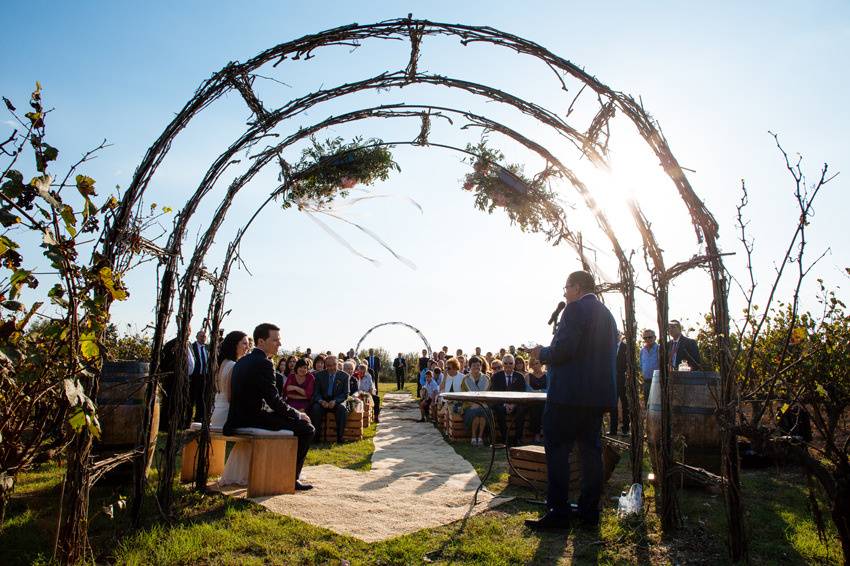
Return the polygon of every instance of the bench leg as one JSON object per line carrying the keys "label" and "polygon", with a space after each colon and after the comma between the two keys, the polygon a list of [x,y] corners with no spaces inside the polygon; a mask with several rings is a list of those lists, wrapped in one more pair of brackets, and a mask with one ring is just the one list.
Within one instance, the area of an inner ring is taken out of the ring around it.
{"label": "bench leg", "polygon": [[198,446],[197,439],[193,439],[183,446],[182,454],[181,477],[181,482],[185,483],[194,481],[196,472],[196,462]]}
{"label": "bench leg", "polygon": [[252,443],[252,451],[247,496],[250,498],[270,495],[291,494],[295,492],[295,470],[298,441],[295,437],[280,439],[271,439],[253,438]]}
{"label": "bench leg", "polygon": [[211,438],[211,445],[209,457],[209,476],[221,476],[224,470],[226,449],[226,442],[221,439]]}

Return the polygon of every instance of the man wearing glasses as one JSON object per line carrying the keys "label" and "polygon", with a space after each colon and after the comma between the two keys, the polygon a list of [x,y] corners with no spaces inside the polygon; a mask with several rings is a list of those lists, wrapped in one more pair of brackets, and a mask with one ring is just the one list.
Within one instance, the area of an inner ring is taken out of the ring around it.
{"label": "man wearing glasses", "polygon": [[648,398],[654,371],[660,369],[659,362],[659,346],[656,341],[656,334],[650,329],[645,329],[642,336],[644,344],[640,351],[640,363],[641,369],[644,379],[644,399],[648,401]]}
{"label": "man wearing glasses", "polygon": [[547,396],[543,418],[543,426],[547,468],[547,513],[538,520],[528,520],[524,523],[534,530],[570,528],[571,510],[569,501],[570,457],[574,445],[578,444],[582,474],[577,518],[582,525],[597,530],[599,522],[599,506],[603,480],[601,431],[603,414],[616,404],[616,357],[618,341],[616,322],[608,309],[595,295],[595,283],[592,275],[584,271],[570,273],[565,286],[566,305],[549,347],[534,347],[531,356],[547,364],[550,369]]}

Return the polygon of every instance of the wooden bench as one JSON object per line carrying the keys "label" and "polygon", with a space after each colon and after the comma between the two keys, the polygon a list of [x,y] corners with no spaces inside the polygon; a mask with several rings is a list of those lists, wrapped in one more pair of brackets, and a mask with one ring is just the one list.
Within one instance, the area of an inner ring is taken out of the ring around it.
{"label": "wooden bench", "polygon": [[[251,442],[251,456],[247,492],[248,498],[284,494],[291,494],[295,492],[295,468],[297,456],[298,441],[291,431],[286,430],[274,431],[253,428],[237,429],[237,435],[227,437],[219,430],[210,430],[209,476],[220,476],[224,469],[227,442]],[[181,482],[193,482],[196,474],[198,443],[198,433],[201,427],[199,423],[192,423],[188,432],[194,436],[183,446],[182,457]]]}

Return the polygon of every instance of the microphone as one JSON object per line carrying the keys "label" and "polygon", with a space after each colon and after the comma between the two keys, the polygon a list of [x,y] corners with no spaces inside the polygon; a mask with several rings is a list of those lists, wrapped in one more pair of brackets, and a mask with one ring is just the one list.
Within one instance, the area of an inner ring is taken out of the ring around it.
{"label": "microphone", "polygon": [[558,303],[556,308],[553,312],[547,324],[551,325],[556,323],[559,315],[560,315],[561,311],[565,308],[566,304],[564,301]]}

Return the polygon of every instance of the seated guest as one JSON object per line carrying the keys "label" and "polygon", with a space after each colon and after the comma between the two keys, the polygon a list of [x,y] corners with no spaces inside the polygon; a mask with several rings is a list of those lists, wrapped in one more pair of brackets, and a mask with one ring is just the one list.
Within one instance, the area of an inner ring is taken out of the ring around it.
{"label": "seated guest", "polygon": [[315,427],[315,438],[317,443],[321,440],[325,414],[331,412],[335,414],[337,433],[337,443],[342,443],[347,417],[347,409],[345,404],[349,391],[349,376],[345,372],[337,370],[337,358],[331,355],[325,358],[325,369],[315,375],[314,390],[310,415]]}
{"label": "seated guest", "polygon": [[374,380],[365,363],[361,363],[355,370],[354,374],[358,381],[358,392],[364,392],[369,394],[373,401],[373,409],[374,419],[377,424],[379,422],[380,406],[380,398],[378,395]]}
{"label": "seated guest", "polygon": [[437,384],[438,388],[442,386],[442,383],[444,378],[443,369],[438,366],[434,367],[433,374],[433,381]]}
{"label": "seated guest", "polygon": [[[296,490],[312,489],[309,484],[302,483],[298,480],[309,446],[309,442],[315,431],[308,416],[289,406],[280,396],[275,388],[274,366],[269,358],[277,353],[281,343],[278,326],[264,322],[254,329],[253,337],[257,347],[249,354],[238,360],[233,367],[230,380],[231,396],[227,419],[223,427],[223,435],[233,435],[238,428],[250,427],[271,430],[291,430],[298,440],[298,448],[296,464]],[[263,410],[263,402],[271,411]]]}
{"label": "seated guest", "polygon": [[494,359],[490,365],[490,376],[492,377],[497,373],[503,370],[502,361],[498,359]]}
{"label": "seated guest", "polygon": [[[547,392],[547,377],[546,373],[543,369],[543,365],[538,359],[532,359],[530,363],[531,369],[527,376],[527,391],[543,392]],[[529,407],[528,412],[531,430],[533,432],[535,442],[542,442],[542,417],[544,405],[540,404],[534,404]]]}
{"label": "seated guest", "polygon": [[430,408],[439,393],[439,387],[433,379],[433,372],[430,370],[426,370],[425,377],[425,382],[420,391],[420,398],[421,396],[420,406],[421,418],[419,422],[423,422],[430,419]]}
{"label": "seated guest", "polygon": [[[484,408],[474,403],[464,403],[463,408],[463,416],[466,429],[470,430],[472,439],[471,442],[473,446],[481,446],[483,443],[483,437],[486,430],[486,422]],[[471,356],[469,363],[470,372],[464,377],[462,384],[462,391],[488,391],[490,382],[486,374],[482,372],[482,360],[477,356]]]}
{"label": "seated guest", "polygon": [[313,362],[313,371],[314,377],[317,372],[325,370],[325,362],[324,362],[326,355],[319,353],[315,358]]}
{"label": "seated guest", "polygon": [[348,375],[348,385],[349,383],[348,395],[354,395],[358,390],[359,386],[357,377],[354,374],[356,365],[354,360],[348,358],[342,365],[342,371]]}
{"label": "seated guest", "polygon": [[314,376],[308,372],[309,368],[309,362],[305,359],[299,359],[295,362],[294,369],[294,373],[286,379],[284,389],[286,399],[289,405],[302,412],[307,413],[314,391]]}
{"label": "seated guest", "polygon": [[[523,404],[497,403],[492,408],[495,417],[504,442],[508,445],[506,416],[512,413],[514,421],[514,438],[510,444],[519,445],[522,438],[526,413],[526,408]],[[503,370],[494,374],[491,381],[491,391],[511,391],[524,392],[526,385],[525,380],[522,375],[514,371],[515,361],[513,355],[507,354],[502,359]]]}
{"label": "seated guest", "polygon": [[[457,358],[451,357],[446,362],[446,372],[445,376],[440,384],[440,393],[461,392],[464,375],[460,371],[461,367],[460,362]],[[438,409],[449,406],[451,411],[456,414],[460,414],[462,409],[462,403],[458,402],[451,402],[447,403],[439,403]]]}

